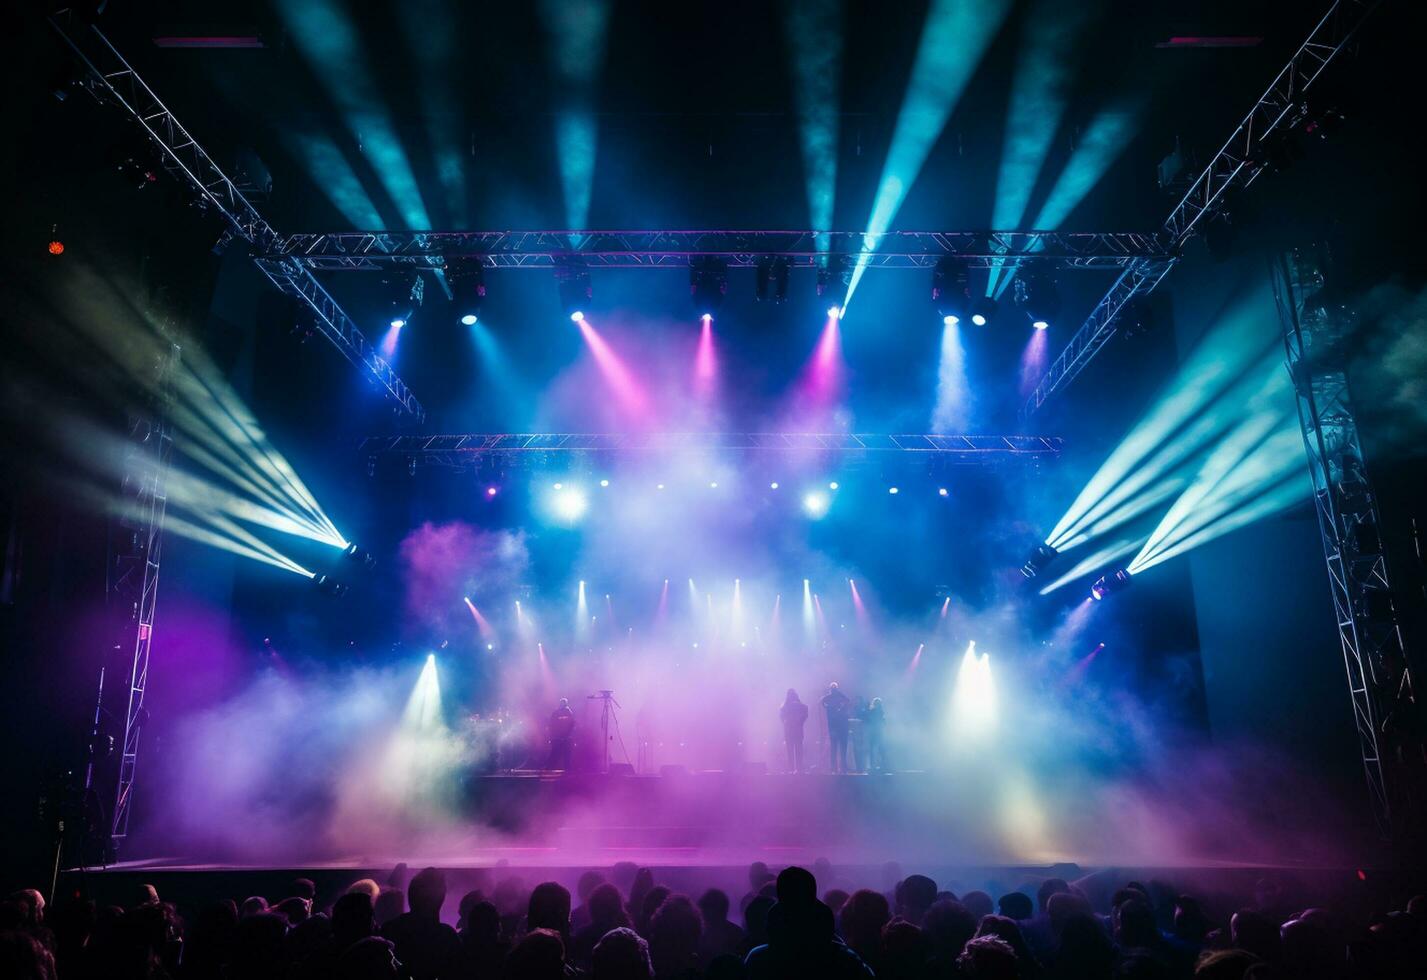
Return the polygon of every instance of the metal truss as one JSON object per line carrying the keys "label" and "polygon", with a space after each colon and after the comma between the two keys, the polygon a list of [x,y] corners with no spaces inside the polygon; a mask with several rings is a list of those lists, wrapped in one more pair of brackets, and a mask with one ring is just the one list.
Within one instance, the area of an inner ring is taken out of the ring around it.
{"label": "metal truss", "polygon": [[956,465],[1000,463],[1015,460],[1042,460],[1058,458],[1064,442],[1058,438],[1034,436],[981,436],[912,434],[788,433],[650,433],[530,433],[368,437],[359,448],[374,463],[381,458],[397,458],[413,468],[421,464],[470,469],[489,463],[505,464],[586,457],[629,457],[707,453],[787,455],[835,455],[842,459],[900,459]]}
{"label": "metal truss", "polygon": [[1174,265],[1175,259],[1165,258],[1156,260],[1138,260],[1118,276],[1109,290],[1092,311],[1088,319],[1070,340],[1051,365],[1022,410],[1023,419],[1038,409],[1061,387],[1069,383],[1114,335],[1117,319],[1124,307],[1138,296],[1146,295],[1156,287]]}
{"label": "metal truss", "polygon": [[1380,0],[1334,0],[1331,6],[1166,219],[1157,238],[1165,260],[1141,259],[1124,272],[1098,303],[1031,394],[1021,411],[1023,421],[1041,407],[1053,394],[1073,381],[1116,331],[1118,315],[1132,298],[1147,295],[1159,284],[1200,227],[1223,210],[1227,193],[1249,187],[1269,164],[1272,141],[1304,121],[1310,109],[1303,96],[1329,63],[1341,52]]}
{"label": "metal truss", "polygon": [[[782,258],[792,266],[824,268],[849,265],[863,254],[867,236],[861,232],[717,230],[674,231],[630,230],[622,231],[583,231],[353,232],[291,235],[270,251],[274,259],[297,260],[310,269],[372,271],[399,265],[442,270],[453,260],[477,261],[489,268],[550,268],[573,263],[595,268],[686,268],[694,258],[721,258],[731,267],[754,267],[765,259]],[[872,268],[928,269],[945,257],[962,259],[971,267],[1013,267],[1032,259],[1065,268],[1122,269],[1144,260],[1161,259],[1165,254],[1154,235],[1137,233],[984,232],[895,232],[880,236],[865,262]]]}
{"label": "metal truss", "polygon": [[141,733],[146,716],[144,704],[155,618],[166,508],[166,480],[174,444],[170,412],[174,376],[181,353],[177,345],[172,345],[156,367],[157,395],[152,416],[131,421],[130,449],[126,462],[125,491],[133,496],[122,522],[129,547],[111,557],[110,601],[121,604],[127,619],[125,628],[131,653],[128,675],[128,690],[114,804],[110,824],[110,848],[115,851],[127,834],[135,783]]}
{"label": "metal truss", "polygon": [[1332,301],[1319,265],[1312,257],[1296,252],[1282,256],[1274,284],[1284,331],[1287,364],[1294,383],[1339,638],[1344,660],[1356,731],[1374,819],[1384,836],[1398,838],[1417,829],[1427,782],[1427,762],[1422,741],[1421,715],[1392,590],[1376,498],[1365,467],[1345,370],[1346,349],[1353,326],[1352,312]]}
{"label": "metal truss", "polygon": [[1186,193],[1164,223],[1162,238],[1168,248],[1177,251],[1191,237],[1200,222],[1217,214],[1228,192],[1250,186],[1268,165],[1267,145],[1272,138],[1304,122],[1309,112],[1305,94],[1329,63],[1344,49],[1360,25],[1381,0],[1336,0]]}
{"label": "metal truss", "polygon": [[[88,89],[103,104],[118,106],[145,131],[150,142],[159,150],[163,166],[171,176],[190,187],[204,205],[223,217],[233,234],[247,242],[259,256],[265,256],[285,239],[257,211],[235,182],[229,178],[95,25],[88,22],[73,8],[57,12],[49,21],[88,70]],[[278,289],[306,304],[314,315],[316,328],[354,364],[359,365],[396,401],[402,410],[422,422],[425,413],[419,401],[314,277],[308,267],[297,261],[277,261],[259,257],[258,266]]]}

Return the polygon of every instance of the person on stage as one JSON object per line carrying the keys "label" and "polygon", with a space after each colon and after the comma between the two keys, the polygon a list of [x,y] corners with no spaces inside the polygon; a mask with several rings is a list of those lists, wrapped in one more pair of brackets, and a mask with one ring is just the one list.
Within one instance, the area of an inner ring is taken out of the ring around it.
{"label": "person on stage", "polygon": [[809,714],[808,706],[801,702],[795,690],[789,688],[779,714],[783,726],[789,771],[795,773],[803,773],[804,727]]}
{"label": "person on stage", "polygon": [[885,725],[885,715],[882,698],[874,697],[864,713],[862,724],[868,772],[887,772],[887,766],[884,737]]}
{"label": "person on stage", "polygon": [[562,698],[550,718],[549,727],[550,752],[546,767],[549,770],[569,770],[571,761],[575,716],[567,699]]}
{"label": "person on stage", "polygon": [[821,700],[826,716],[831,758],[831,772],[847,773],[847,754],[851,706],[851,701],[840,689],[836,682],[832,682],[829,686],[827,694]]}

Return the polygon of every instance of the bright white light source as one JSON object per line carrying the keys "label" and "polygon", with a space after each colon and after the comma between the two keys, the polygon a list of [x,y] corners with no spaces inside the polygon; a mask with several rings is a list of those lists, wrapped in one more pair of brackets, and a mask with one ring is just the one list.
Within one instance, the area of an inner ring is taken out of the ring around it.
{"label": "bright white light source", "polygon": [[823,517],[828,511],[830,504],[830,500],[827,494],[820,491],[812,491],[803,496],[803,510],[811,517],[815,519]]}
{"label": "bright white light source", "polygon": [[567,488],[558,491],[553,495],[552,506],[557,517],[563,521],[570,522],[578,521],[586,512],[588,505],[585,495],[578,488]]}

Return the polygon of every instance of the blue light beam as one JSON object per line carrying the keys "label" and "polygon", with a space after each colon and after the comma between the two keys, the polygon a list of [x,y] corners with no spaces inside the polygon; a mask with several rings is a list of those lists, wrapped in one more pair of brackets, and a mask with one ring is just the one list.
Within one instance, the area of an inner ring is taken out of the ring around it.
{"label": "blue light beam", "polygon": [[911,75],[882,172],[880,183],[866,228],[862,249],[853,269],[842,307],[846,310],[879,240],[890,228],[906,196],[1010,8],[1010,0],[933,0],[927,15]]}

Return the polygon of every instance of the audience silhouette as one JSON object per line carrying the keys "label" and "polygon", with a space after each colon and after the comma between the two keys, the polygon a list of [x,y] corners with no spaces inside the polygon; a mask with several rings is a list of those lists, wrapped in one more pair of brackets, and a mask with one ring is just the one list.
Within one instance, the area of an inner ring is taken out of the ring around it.
{"label": "audience silhouette", "polygon": [[[579,876],[580,907],[572,916],[570,891],[553,879],[527,889],[514,875],[500,879],[486,900],[490,878],[482,874],[456,910],[459,931],[443,921],[447,875],[431,866],[408,878],[402,867],[381,886],[370,877],[354,881],[328,906],[311,878],[289,881],[290,896],[207,901],[186,917],[150,883],[130,891],[130,907],[99,906],[71,892],[50,905],[33,889],[14,893],[0,904],[0,979],[33,980],[573,980],[767,980],[791,978],[926,980],[1369,980],[1421,977],[1427,958],[1427,896],[1415,896],[1399,911],[1363,916],[1360,909],[1291,908],[1288,889],[1266,881],[1238,908],[1200,902],[1160,881],[1129,882],[1111,893],[1103,880],[1049,878],[1001,896],[993,908],[990,893],[971,889],[958,900],[929,877],[916,873],[887,883],[893,897],[871,888],[827,889],[832,902],[817,899],[819,879],[857,884],[857,874],[819,861],[816,874],[796,865],[773,875],[762,862],[749,867],[742,928],[730,921],[730,895],[719,887],[704,888],[696,902],[657,883],[654,871],[628,866]],[[685,885],[701,876],[686,870],[677,876]],[[379,926],[379,905],[396,912]]]}

